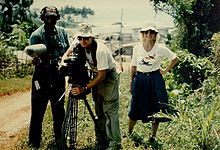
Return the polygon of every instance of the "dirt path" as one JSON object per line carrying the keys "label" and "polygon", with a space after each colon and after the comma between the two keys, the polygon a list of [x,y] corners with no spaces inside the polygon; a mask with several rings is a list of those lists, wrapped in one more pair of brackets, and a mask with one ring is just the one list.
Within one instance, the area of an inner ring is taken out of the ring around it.
{"label": "dirt path", "polygon": [[[23,136],[27,134],[29,124],[30,116],[30,107],[31,109],[30,102],[31,93],[32,92],[29,91],[25,92],[21,92],[8,96],[4,96],[0,97],[0,150],[4,150],[15,149],[17,148],[15,147],[17,143],[19,138],[25,138],[21,136]],[[125,71],[129,70],[131,64],[127,62],[123,62],[123,66],[124,70]],[[120,66],[118,62],[117,65],[117,70],[120,70]]]}
{"label": "dirt path", "polygon": [[4,96],[0,97],[0,150],[9,149],[15,149],[15,146],[17,142],[17,139],[21,136],[26,132],[29,125],[30,115],[30,99],[31,93],[32,92],[28,91],[27,92],[17,93],[10,96]]}

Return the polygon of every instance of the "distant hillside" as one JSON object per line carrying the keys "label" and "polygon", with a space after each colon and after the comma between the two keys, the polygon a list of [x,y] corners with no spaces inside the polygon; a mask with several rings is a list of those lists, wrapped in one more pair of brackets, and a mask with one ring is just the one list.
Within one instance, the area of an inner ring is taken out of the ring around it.
{"label": "distant hillside", "polygon": [[58,21],[57,24],[59,26],[61,26],[65,28],[74,28],[80,23],[82,22],[77,22],[71,23],[63,21]]}

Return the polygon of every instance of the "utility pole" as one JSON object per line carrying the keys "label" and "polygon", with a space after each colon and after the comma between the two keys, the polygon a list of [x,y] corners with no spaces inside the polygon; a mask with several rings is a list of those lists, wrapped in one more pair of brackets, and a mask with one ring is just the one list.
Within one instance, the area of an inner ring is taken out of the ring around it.
{"label": "utility pole", "polygon": [[119,41],[119,59],[121,70],[122,73],[123,71],[123,69],[122,60],[123,62],[121,54],[123,48],[123,44],[122,31],[123,25],[122,21],[123,15],[123,7],[121,10],[121,19],[120,26]]}

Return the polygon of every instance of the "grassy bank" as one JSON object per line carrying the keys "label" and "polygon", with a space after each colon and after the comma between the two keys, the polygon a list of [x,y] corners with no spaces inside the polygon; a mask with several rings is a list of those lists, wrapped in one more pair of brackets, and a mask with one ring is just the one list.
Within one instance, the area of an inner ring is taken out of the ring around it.
{"label": "grassy bank", "polygon": [[31,82],[32,76],[27,76],[23,78],[14,78],[10,79],[0,80],[0,96],[6,95],[10,95],[17,92],[21,92],[26,91],[31,89]]}
{"label": "grassy bank", "polygon": [[[171,105],[178,111],[176,115],[170,116],[172,119],[172,121],[165,123],[161,123],[158,130],[157,138],[157,142],[152,144],[148,141],[151,135],[151,123],[144,124],[140,121],[138,121],[136,127],[135,125],[134,134],[130,137],[122,138],[122,146],[124,150],[161,149],[171,149],[176,150],[183,149],[217,149],[219,148],[220,123],[219,119],[220,117],[219,104],[220,106],[219,97],[219,93],[214,92],[207,94],[206,91],[210,86],[204,87],[203,91],[198,91],[186,97],[181,93],[178,95],[170,95]],[[80,125],[78,126],[77,149],[86,150],[96,150],[95,141],[94,124],[87,110],[84,116],[84,104],[82,100],[79,103],[79,113],[78,111]],[[127,114],[129,110],[130,100],[131,96],[129,93],[129,72],[121,74],[120,89],[120,104],[119,113],[121,134],[122,136],[127,133],[128,123],[128,119]],[[45,115],[43,126],[42,140],[41,147],[42,150],[49,149],[54,149],[53,132],[53,125],[50,104]],[[29,149],[27,145],[28,137],[23,138],[25,139],[21,139],[16,148],[17,149],[22,150]],[[94,105],[90,94],[87,98],[90,105],[94,112]]]}

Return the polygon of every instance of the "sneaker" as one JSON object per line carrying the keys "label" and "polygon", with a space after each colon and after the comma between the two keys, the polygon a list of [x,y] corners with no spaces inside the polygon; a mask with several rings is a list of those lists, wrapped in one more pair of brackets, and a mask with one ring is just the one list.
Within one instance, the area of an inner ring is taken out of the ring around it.
{"label": "sneaker", "polygon": [[123,139],[127,139],[130,135],[131,134],[125,133],[122,137]]}
{"label": "sneaker", "polygon": [[56,140],[55,144],[57,149],[60,150],[62,150],[67,149],[67,145],[65,140],[63,139],[58,139],[60,140]]}
{"label": "sneaker", "polygon": [[33,144],[30,142],[29,141],[28,146],[29,148],[33,150],[38,150],[40,146],[35,144]]}
{"label": "sneaker", "polygon": [[96,147],[102,149],[106,149],[108,147],[109,143],[104,141],[95,141],[95,143]]}
{"label": "sneaker", "polygon": [[154,143],[156,141],[154,137],[150,137],[149,141],[151,142],[149,143]]}
{"label": "sneaker", "polygon": [[38,148],[36,147],[32,147],[32,150],[38,150]]}
{"label": "sneaker", "polygon": [[133,134],[134,136],[135,132],[129,133],[130,132],[126,133],[121,137],[125,139],[130,137],[131,138]]}
{"label": "sneaker", "polygon": [[123,149],[121,145],[122,144],[119,145],[115,147],[110,146],[105,150],[119,150]]}

